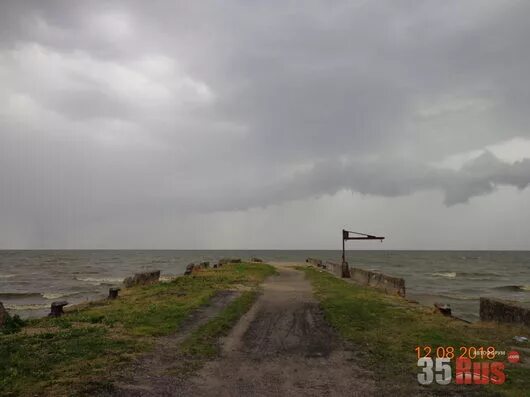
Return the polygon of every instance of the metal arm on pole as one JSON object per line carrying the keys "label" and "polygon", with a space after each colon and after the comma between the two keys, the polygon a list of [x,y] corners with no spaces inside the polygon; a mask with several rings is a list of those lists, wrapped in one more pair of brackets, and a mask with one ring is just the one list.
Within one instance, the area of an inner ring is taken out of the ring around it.
{"label": "metal arm on pole", "polygon": [[[367,234],[349,231],[343,229],[342,232],[342,277],[350,277],[349,267],[346,261],[345,252],[345,242],[348,240],[380,240],[381,242],[386,238],[384,237],[376,236]],[[354,234],[356,236],[350,236],[350,234]]]}

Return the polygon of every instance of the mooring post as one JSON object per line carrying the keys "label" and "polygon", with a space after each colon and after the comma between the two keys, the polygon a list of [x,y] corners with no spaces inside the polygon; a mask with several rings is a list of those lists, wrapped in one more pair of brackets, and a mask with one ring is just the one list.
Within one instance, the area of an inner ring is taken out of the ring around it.
{"label": "mooring post", "polygon": [[109,294],[108,298],[109,300],[113,300],[117,298],[120,290],[122,289],[115,287],[113,287],[109,289]]}
{"label": "mooring post", "polygon": [[49,314],[50,317],[59,317],[63,315],[64,314],[63,307],[67,305],[69,303],[66,301],[56,301],[51,304],[51,311]]}

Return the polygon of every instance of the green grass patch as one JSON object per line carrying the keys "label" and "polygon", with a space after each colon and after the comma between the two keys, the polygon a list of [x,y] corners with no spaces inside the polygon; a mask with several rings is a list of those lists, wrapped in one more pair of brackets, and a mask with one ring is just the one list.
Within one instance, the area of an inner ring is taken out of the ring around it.
{"label": "green grass patch", "polygon": [[11,316],[8,315],[3,326],[0,329],[0,334],[11,334],[19,332],[26,323],[26,322],[17,315]]}
{"label": "green grass patch", "polygon": [[[507,352],[511,350],[513,335],[527,335],[528,329],[523,327],[487,324],[468,324],[436,314],[428,308],[412,304],[401,298],[386,295],[374,289],[362,287],[349,283],[330,274],[305,266],[306,275],[311,282],[317,297],[328,321],[347,341],[351,342],[360,362],[375,373],[378,383],[385,386],[387,392],[394,390],[395,395],[404,395],[418,389],[417,375],[420,371],[416,365],[417,359],[416,346],[431,346],[434,350],[438,347],[454,346],[458,353],[459,346],[493,346],[498,350]],[[462,392],[474,392],[480,395],[507,395],[520,396],[527,395],[530,388],[530,368],[517,364],[509,364],[504,357],[497,360],[505,362],[507,379],[504,385],[472,386],[463,386]],[[447,386],[433,385],[419,389],[426,393],[442,393],[450,391]],[[523,360],[530,361],[530,357],[519,350],[523,355]]]}
{"label": "green grass patch", "polygon": [[104,375],[109,364],[115,364],[126,359],[125,353],[134,348],[134,341],[109,337],[107,329],[93,327],[45,332],[34,335],[17,334],[0,340],[0,395],[41,395],[43,389],[50,395],[64,395],[64,391],[68,390],[77,383],[83,373],[86,379]]}
{"label": "green grass patch", "polygon": [[[60,318],[46,318],[17,323],[13,330],[19,332],[0,336],[0,396],[64,396],[90,394],[87,390],[106,389],[114,374],[133,357],[147,350],[154,344],[156,337],[170,334],[178,330],[184,319],[201,306],[206,305],[217,292],[242,286],[252,290],[268,276],[275,272],[273,267],[263,264],[242,264],[224,265],[218,269],[205,269],[190,276],[180,277],[171,282],[131,288],[122,291],[120,298],[112,301],[104,300],[81,305],[67,311],[67,315]],[[223,312],[223,320],[211,325],[212,329],[204,334],[200,342],[206,345],[207,337],[224,331],[230,322],[248,302],[253,293],[246,292]]]}

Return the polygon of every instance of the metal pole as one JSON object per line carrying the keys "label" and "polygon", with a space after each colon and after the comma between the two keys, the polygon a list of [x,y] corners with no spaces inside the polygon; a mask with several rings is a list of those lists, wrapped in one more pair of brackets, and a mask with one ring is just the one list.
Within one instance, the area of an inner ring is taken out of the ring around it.
{"label": "metal pole", "polygon": [[345,262],[345,231],[343,228],[342,233],[342,262]]}

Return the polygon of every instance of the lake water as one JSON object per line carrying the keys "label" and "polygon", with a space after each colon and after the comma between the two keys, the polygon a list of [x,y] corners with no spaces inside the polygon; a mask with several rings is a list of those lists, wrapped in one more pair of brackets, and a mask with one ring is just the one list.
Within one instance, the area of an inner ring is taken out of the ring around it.
{"label": "lake water", "polygon": [[[155,269],[162,271],[162,276],[167,277],[182,274],[188,263],[202,261],[215,261],[223,257],[235,257],[248,258],[256,256],[267,261],[303,261],[308,257],[340,261],[341,251],[321,251],[251,250],[247,251],[181,250],[153,251],[111,250],[76,251],[0,251],[0,300],[9,311],[25,317],[44,316],[49,310],[50,303],[55,300],[66,300],[72,304],[105,297],[110,286],[119,285],[124,278],[136,272]],[[437,301],[451,304],[454,315],[473,321],[478,319],[479,296],[494,297],[530,303],[530,251],[347,251],[347,258],[351,266],[377,270],[406,279],[407,296],[429,305]]]}

